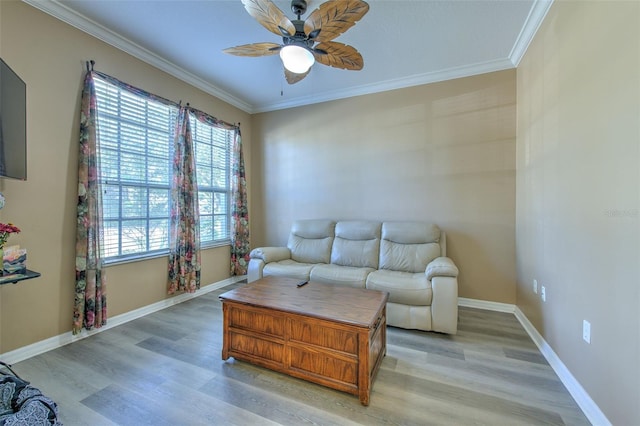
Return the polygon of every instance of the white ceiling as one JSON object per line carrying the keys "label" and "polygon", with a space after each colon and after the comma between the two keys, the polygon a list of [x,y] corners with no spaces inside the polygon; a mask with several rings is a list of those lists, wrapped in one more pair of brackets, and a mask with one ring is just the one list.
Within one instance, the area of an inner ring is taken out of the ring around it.
{"label": "white ceiling", "polygon": [[[223,48],[257,42],[281,42],[281,38],[268,31],[248,14],[239,0],[22,0],[181,79],[250,113],[267,111],[456,78],[515,67],[549,8],[552,0],[368,0],[371,9],[356,25],[335,40],[355,47],[363,56],[365,65],[362,71],[347,71],[316,64],[305,79],[294,85],[286,84],[279,55],[255,58],[234,56],[222,53]],[[290,0],[274,0],[275,4],[291,19],[295,19],[290,7]],[[323,1],[310,0],[307,15]]]}

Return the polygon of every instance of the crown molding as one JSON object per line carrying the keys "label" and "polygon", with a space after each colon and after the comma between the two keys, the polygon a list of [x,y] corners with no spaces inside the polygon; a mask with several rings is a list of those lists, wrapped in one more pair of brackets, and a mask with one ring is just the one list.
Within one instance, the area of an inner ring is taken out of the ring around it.
{"label": "crown molding", "polygon": [[520,33],[509,55],[509,58],[515,68],[518,66],[527,49],[534,37],[537,31],[542,23],[554,0],[536,0],[530,11],[526,21],[522,28]]}
{"label": "crown molding", "polygon": [[325,92],[320,95],[316,94],[292,99],[282,102],[273,104],[259,105],[254,108],[254,112],[258,113],[296,107],[323,102],[399,89],[444,81],[508,69],[514,68],[513,63],[508,59],[478,63],[466,66],[455,67],[433,72],[384,81],[380,83],[357,86],[351,88]]}
{"label": "crown molding", "polygon": [[179,79],[250,114],[273,111],[358,96],[399,89],[509,69],[517,67],[554,0],[535,0],[525,23],[507,59],[450,68],[438,71],[389,80],[378,83],[353,87],[345,90],[337,90],[291,99],[281,102],[259,105],[253,105],[232,95],[135,43],[90,19],[72,10],[55,0],[21,0],[24,2],[62,21]]}
{"label": "crown molding", "polygon": [[517,68],[528,47],[547,14],[554,0],[535,0],[521,31],[507,59],[474,64],[466,66],[449,68],[444,70],[401,78],[370,85],[357,86],[350,89],[326,92],[322,96],[315,95],[301,97],[278,103],[256,106],[253,112],[265,112],[282,109],[297,107],[310,104],[387,91],[460,78],[513,68]]}
{"label": "crown molding", "polygon": [[253,112],[250,104],[205,81],[175,64],[165,59],[92,20],[72,10],[55,0],[21,0],[24,2],[94,37],[145,62],[195,87],[232,105],[248,113]]}

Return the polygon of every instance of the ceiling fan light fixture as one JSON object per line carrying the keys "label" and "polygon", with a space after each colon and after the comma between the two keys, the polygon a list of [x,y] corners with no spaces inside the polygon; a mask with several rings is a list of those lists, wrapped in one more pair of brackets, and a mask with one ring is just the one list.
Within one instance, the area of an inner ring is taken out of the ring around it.
{"label": "ceiling fan light fixture", "polygon": [[307,72],[315,62],[315,57],[307,48],[297,45],[290,44],[283,47],[279,53],[284,66],[290,72],[298,74],[303,74]]}
{"label": "ceiling fan light fixture", "polygon": [[289,84],[294,84],[305,78],[316,61],[322,65],[348,70],[361,70],[364,65],[362,55],[353,47],[333,40],[355,25],[369,10],[369,6],[365,0],[338,0],[324,1],[302,21],[301,17],[307,10],[307,0],[291,0],[291,9],[298,19],[290,20],[272,0],[242,0],[245,10],[266,29],[282,38],[282,44],[267,42],[247,44],[222,50],[231,55],[256,57],[273,55],[279,52],[285,71],[285,78]]}

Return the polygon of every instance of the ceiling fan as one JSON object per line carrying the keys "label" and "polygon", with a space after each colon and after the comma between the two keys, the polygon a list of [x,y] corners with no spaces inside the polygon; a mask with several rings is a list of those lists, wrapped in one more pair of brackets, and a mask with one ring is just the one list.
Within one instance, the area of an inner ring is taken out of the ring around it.
{"label": "ceiling fan", "polygon": [[289,84],[293,84],[301,80],[309,74],[311,67],[316,61],[324,65],[349,70],[361,70],[364,65],[363,57],[354,47],[332,40],[348,30],[368,12],[370,6],[363,0],[330,0],[323,3],[303,21],[299,18],[307,11],[307,0],[291,0],[291,8],[297,19],[291,20],[270,0],[242,0],[243,5],[250,15],[268,30],[282,37],[282,44],[265,42],[242,45],[222,50],[226,53],[239,56],[260,57],[279,53],[284,65],[285,77]]}

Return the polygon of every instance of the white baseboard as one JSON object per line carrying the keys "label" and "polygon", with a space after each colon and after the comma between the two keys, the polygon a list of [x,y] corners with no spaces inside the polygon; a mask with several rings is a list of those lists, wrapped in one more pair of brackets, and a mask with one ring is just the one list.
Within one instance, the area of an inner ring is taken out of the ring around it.
{"label": "white baseboard", "polygon": [[459,297],[458,300],[458,304],[459,306],[475,308],[488,310],[500,312],[513,313],[515,312],[515,305],[511,304],[474,299],[463,298]]}
{"label": "white baseboard", "polygon": [[520,309],[515,306],[515,315],[560,379],[574,399],[592,425],[599,426],[611,426],[611,423],[574,376],[572,374]]}
{"label": "white baseboard", "polygon": [[93,335],[149,314],[186,301],[218,289],[245,279],[247,276],[236,276],[202,287],[194,293],[184,293],[143,307],[108,319],[107,324],[99,328],[95,328],[91,330],[82,330],[78,335],[73,335],[71,331],[17,349],[0,355],[1,360],[9,364],[13,364],[32,357]]}
{"label": "white baseboard", "polygon": [[516,305],[474,299],[458,298],[458,306],[475,308],[508,313],[513,313],[531,338],[537,346],[554,371],[558,376],[592,425],[599,426],[611,426],[610,422],[584,389],[524,314]]}

